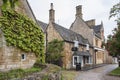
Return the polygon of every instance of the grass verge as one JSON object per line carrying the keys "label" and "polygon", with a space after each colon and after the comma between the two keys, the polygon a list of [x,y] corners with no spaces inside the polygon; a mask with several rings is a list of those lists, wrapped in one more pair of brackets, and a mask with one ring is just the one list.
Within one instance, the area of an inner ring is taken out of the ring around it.
{"label": "grass verge", "polygon": [[64,70],[62,72],[63,80],[74,80],[78,73],[79,72],[74,71],[70,71]]}
{"label": "grass verge", "polygon": [[119,76],[120,78],[120,67],[119,67],[115,69],[108,74],[114,76]]}
{"label": "grass verge", "polygon": [[5,80],[17,78],[22,78],[32,73],[36,72],[41,71],[41,68],[35,67],[31,67],[33,68],[25,69],[17,69],[11,70],[7,72],[0,72],[0,80]]}

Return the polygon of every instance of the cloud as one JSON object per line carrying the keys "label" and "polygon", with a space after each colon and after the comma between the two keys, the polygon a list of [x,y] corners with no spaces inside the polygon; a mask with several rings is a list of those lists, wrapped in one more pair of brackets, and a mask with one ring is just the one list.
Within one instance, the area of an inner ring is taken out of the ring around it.
{"label": "cloud", "polygon": [[115,23],[114,20],[110,20],[108,19],[109,17],[109,12],[111,7],[119,1],[115,0],[34,0],[36,1],[32,0],[27,0],[29,1],[32,8],[35,14],[36,18],[44,22],[48,23],[49,17],[49,15],[50,3],[54,3],[55,14],[55,18],[56,22],[63,26],[67,28],[69,28],[72,23],[72,21],[73,23],[75,19],[75,15],[76,9],[74,8],[78,5],[83,5],[83,14],[84,20],[96,19],[96,24],[100,24],[102,20],[105,28],[105,36],[106,36],[111,33],[111,30],[115,27]]}

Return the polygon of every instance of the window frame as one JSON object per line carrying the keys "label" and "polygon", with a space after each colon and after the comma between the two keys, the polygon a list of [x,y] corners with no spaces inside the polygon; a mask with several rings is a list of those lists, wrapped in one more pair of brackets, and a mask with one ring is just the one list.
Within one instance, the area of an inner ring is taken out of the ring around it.
{"label": "window frame", "polygon": [[27,54],[23,53],[21,55],[21,60],[24,61],[25,61],[27,56],[25,55]]}

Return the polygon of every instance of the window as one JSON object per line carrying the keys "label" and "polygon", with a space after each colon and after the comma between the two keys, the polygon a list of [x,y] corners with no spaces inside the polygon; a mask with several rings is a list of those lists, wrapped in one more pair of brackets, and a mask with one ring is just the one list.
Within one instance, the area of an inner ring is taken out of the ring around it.
{"label": "window", "polygon": [[89,56],[83,56],[83,62],[84,64],[89,63]]}
{"label": "window", "polygon": [[76,66],[77,63],[79,63],[79,56],[73,56],[73,66]]}
{"label": "window", "polygon": [[21,60],[26,60],[26,54],[22,54],[21,56]]}
{"label": "window", "polygon": [[89,44],[86,44],[86,50],[89,50]]}
{"label": "window", "polygon": [[74,47],[79,47],[79,42],[75,40],[74,41]]}
{"label": "window", "polygon": [[74,57],[74,65],[76,65],[77,61],[77,57]]}

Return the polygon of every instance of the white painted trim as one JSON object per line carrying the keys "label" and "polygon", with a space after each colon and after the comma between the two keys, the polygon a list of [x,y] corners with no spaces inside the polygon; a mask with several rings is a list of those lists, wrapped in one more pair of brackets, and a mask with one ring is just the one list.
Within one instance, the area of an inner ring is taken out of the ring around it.
{"label": "white painted trim", "polygon": [[89,44],[86,44],[86,50],[89,50]]}
{"label": "white painted trim", "polygon": [[76,40],[74,40],[74,47],[78,47],[77,48],[79,47],[79,42]]}
{"label": "white painted trim", "polygon": [[79,56],[73,56],[73,67],[77,66],[74,64],[74,57],[77,57],[77,63],[79,63]]}
{"label": "white painted trim", "polygon": [[94,47],[95,50],[104,51],[104,49],[96,47]]}

